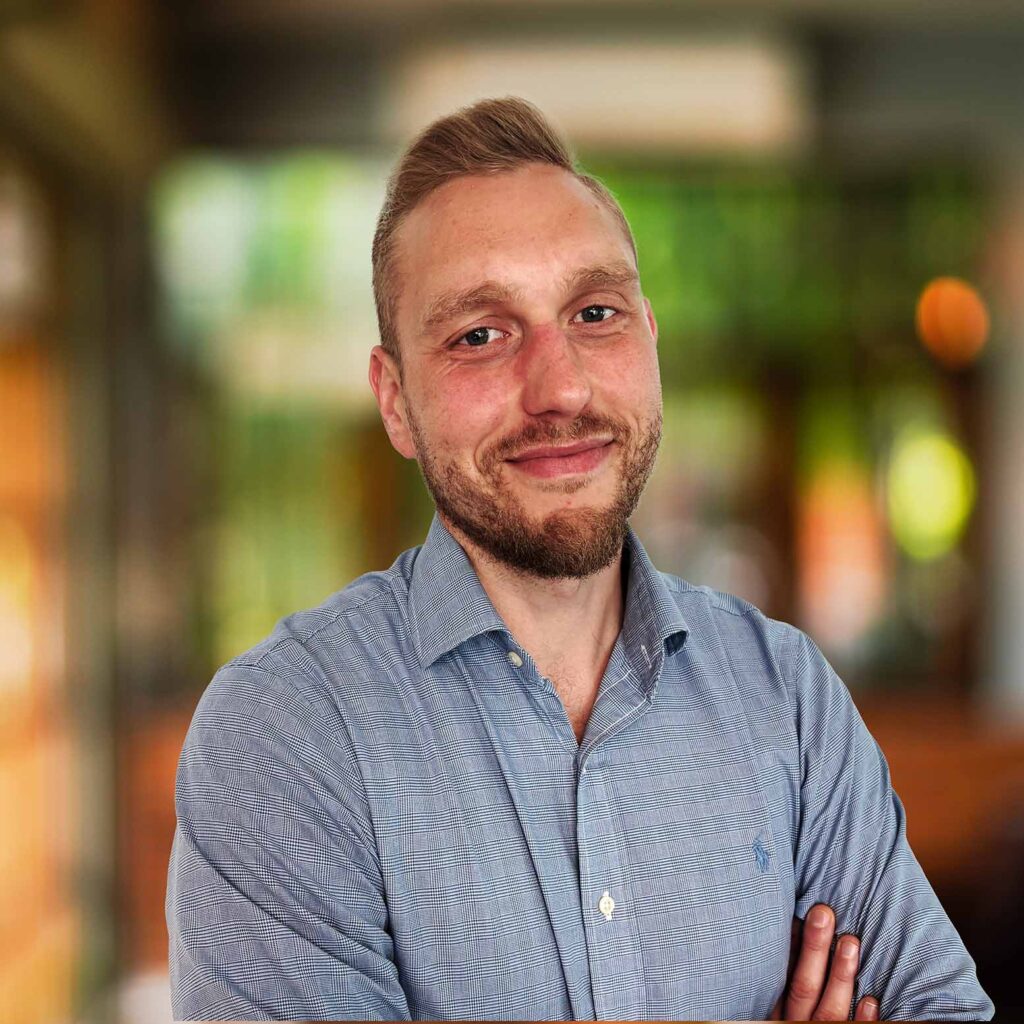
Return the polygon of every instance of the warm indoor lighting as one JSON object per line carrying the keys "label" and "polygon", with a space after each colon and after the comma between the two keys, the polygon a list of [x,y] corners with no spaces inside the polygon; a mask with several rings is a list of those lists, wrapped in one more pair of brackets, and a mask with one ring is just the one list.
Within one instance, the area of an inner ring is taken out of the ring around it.
{"label": "warm indoor lighting", "polygon": [[792,153],[803,149],[812,135],[812,104],[805,61],[798,45],[780,35],[748,32],[731,36],[715,35],[659,40],[632,40],[619,37],[583,42],[578,39],[496,42],[470,47],[462,42],[426,47],[397,68],[385,110],[389,116],[386,128],[394,138],[408,138],[435,117],[485,96],[520,95],[537,104],[565,130],[579,147],[633,153],[646,150],[712,153]]}

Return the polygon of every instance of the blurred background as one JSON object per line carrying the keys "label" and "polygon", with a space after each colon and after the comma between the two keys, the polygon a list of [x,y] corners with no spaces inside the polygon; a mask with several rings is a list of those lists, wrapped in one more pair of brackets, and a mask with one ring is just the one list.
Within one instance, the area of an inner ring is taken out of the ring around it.
{"label": "blurred background", "polygon": [[636,232],[645,287],[660,321],[666,428],[662,456],[634,524],[661,568],[742,596],[811,633],[841,673],[889,759],[916,853],[965,939],[1002,1016],[1024,1007],[1017,990],[1024,910],[1024,8],[1018,0],[678,0],[476,0],[5,0],[0,9],[0,1011],[23,1022],[169,1021],[163,902],[171,837],[175,764],[194,704],[218,665],[264,637],[283,614],[312,605],[422,539],[431,510],[415,468],[391,452],[364,377],[376,330],[370,288],[369,244],[389,165],[413,132],[435,116],[483,96],[520,94],[538,103],[575,142],[584,165],[616,191]]}

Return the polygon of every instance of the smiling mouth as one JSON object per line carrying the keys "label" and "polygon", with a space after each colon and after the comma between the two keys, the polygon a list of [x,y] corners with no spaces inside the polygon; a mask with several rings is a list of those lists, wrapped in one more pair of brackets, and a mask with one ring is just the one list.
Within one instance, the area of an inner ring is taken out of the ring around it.
{"label": "smiling mouth", "polygon": [[587,472],[598,467],[606,458],[614,442],[610,439],[590,439],[567,446],[546,446],[529,449],[506,461],[532,476],[550,477]]}
{"label": "smiling mouth", "polygon": [[542,446],[526,450],[506,461],[519,462],[540,458],[562,458],[577,454],[597,448],[605,447],[612,443],[610,439],[593,438],[564,446]]}

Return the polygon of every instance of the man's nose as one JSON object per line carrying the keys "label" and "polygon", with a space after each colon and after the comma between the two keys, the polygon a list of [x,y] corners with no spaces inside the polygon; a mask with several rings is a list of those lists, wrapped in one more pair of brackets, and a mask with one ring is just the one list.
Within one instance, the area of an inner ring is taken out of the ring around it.
{"label": "man's nose", "polygon": [[519,371],[523,380],[522,399],[524,411],[530,415],[558,414],[562,416],[574,417],[584,410],[591,400],[592,392],[590,381],[579,353],[564,329],[557,324],[547,324],[528,328],[524,345],[521,349]]}

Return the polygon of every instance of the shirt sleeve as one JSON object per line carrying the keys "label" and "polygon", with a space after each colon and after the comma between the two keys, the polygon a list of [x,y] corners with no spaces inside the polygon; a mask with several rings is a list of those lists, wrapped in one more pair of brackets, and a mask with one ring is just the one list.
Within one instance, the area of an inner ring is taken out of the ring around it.
{"label": "shirt sleeve", "polygon": [[787,635],[783,668],[794,685],[801,756],[800,822],[795,861],[797,913],[801,918],[817,902],[829,903],[837,915],[837,933],[852,933],[861,937],[861,957],[854,1001],[869,993],[880,999],[880,1020],[989,1020],[994,1014],[993,1004],[978,983],[975,965],[907,843],[903,806],[892,788],[886,760],[857,712],[848,691],[814,643],[802,633],[794,629]]}
{"label": "shirt sleeve", "polygon": [[179,765],[176,789],[177,826],[171,856],[166,906],[174,1020],[263,1020],[410,1019],[394,960],[382,876],[361,779],[343,735],[331,728],[331,714],[261,668],[231,663],[219,671],[200,702],[187,735]]}

